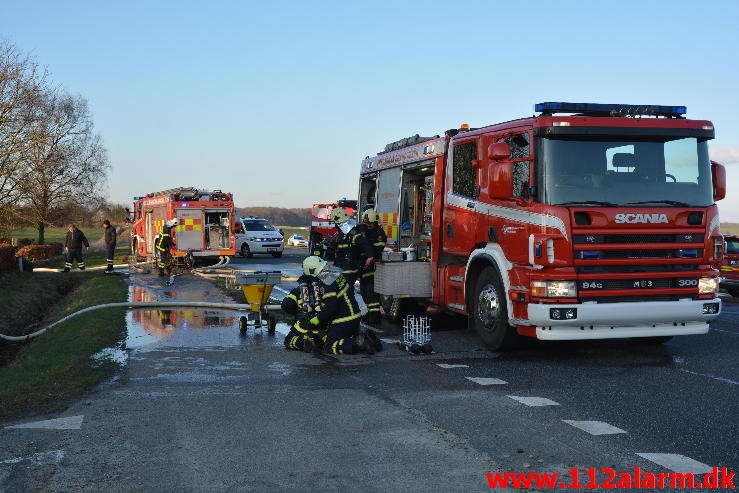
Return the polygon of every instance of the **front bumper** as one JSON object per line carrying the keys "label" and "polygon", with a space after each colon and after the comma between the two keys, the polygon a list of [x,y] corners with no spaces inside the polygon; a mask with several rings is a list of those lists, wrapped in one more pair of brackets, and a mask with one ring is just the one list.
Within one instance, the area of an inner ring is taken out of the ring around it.
{"label": "front bumper", "polygon": [[264,242],[248,241],[249,248],[251,253],[255,254],[262,253],[270,253],[283,252],[284,248],[284,245],[281,241],[269,243],[270,242]]}
{"label": "front bumper", "polygon": [[[721,306],[719,298],[704,300],[693,300],[689,299],[676,301],[617,303],[591,303],[555,305],[551,304],[529,304],[528,309],[528,323],[536,327],[536,335],[538,339],[549,340],[568,340],[622,338],[704,334],[708,332],[708,322],[720,316]],[[549,313],[552,308],[577,308],[577,318],[569,320],[552,320]],[[703,304],[718,303],[718,312],[714,314],[703,314]]]}

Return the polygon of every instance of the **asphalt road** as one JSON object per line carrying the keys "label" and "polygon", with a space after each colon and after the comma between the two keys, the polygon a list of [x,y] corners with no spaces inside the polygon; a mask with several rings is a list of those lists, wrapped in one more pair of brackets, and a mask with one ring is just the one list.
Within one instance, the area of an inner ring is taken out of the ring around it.
{"label": "asphalt road", "polygon": [[[230,312],[192,312],[131,314],[129,344],[120,374],[57,415],[32,417],[0,424],[0,491],[489,491],[485,473],[503,471],[566,472],[574,468],[613,468],[617,471],[700,471],[716,465],[739,471],[739,361],[739,304],[729,300],[708,335],[679,337],[661,346],[625,341],[535,343],[515,352],[499,353],[486,350],[458,317],[432,318],[433,355],[409,355],[394,344],[402,329],[385,321],[379,328],[387,344],[380,354],[335,357],[284,351],[281,340],[288,327],[280,323],[277,335],[250,328],[245,337],[237,333],[238,314]],[[153,275],[131,276],[131,283],[155,298],[181,296],[222,300],[224,295],[207,280],[183,275],[170,287]],[[295,269],[305,250],[287,249],[284,258],[237,259],[234,264],[248,268]]]}

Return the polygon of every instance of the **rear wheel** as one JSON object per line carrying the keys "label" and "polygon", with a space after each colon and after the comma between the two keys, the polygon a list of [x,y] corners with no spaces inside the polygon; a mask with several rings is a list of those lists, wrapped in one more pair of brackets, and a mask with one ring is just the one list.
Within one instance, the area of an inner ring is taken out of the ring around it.
{"label": "rear wheel", "polygon": [[408,315],[422,315],[425,311],[425,307],[419,304],[415,299],[409,298],[401,298],[385,295],[379,295],[382,309],[387,318],[395,322]]}
{"label": "rear wheel", "polygon": [[251,252],[247,243],[243,243],[241,247],[241,255],[242,257],[251,258],[254,256]]}
{"label": "rear wheel", "polygon": [[511,344],[516,336],[513,328],[508,324],[507,305],[502,283],[496,270],[492,267],[485,267],[477,280],[470,305],[469,319],[471,327],[475,329],[484,343],[494,350],[502,349]]}

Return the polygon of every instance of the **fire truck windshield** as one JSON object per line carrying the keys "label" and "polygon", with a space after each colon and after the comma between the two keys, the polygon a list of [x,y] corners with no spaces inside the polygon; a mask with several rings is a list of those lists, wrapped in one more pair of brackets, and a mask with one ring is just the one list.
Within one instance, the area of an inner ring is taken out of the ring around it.
{"label": "fire truck windshield", "polygon": [[713,203],[710,161],[706,142],[693,137],[684,138],[628,137],[620,136],[613,139],[600,136],[568,136],[564,138],[539,138],[537,157],[537,171],[541,202],[554,205],[621,206],[667,207],[674,206],[705,207]]}

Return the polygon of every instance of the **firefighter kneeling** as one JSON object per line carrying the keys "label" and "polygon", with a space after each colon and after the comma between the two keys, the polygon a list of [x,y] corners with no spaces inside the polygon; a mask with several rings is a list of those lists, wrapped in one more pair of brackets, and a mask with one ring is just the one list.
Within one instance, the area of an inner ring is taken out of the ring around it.
{"label": "firefighter kneeling", "polygon": [[352,354],[360,352],[374,353],[382,348],[382,344],[370,330],[365,334],[359,331],[361,312],[350,286],[343,275],[328,268],[326,261],[316,256],[309,256],[303,263],[304,275],[300,277],[299,284],[282,303],[283,310],[289,313],[297,314],[297,319],[285,340],[286,349],[300,349],[309,352],[321,347],[324,352],[332,354]]}

